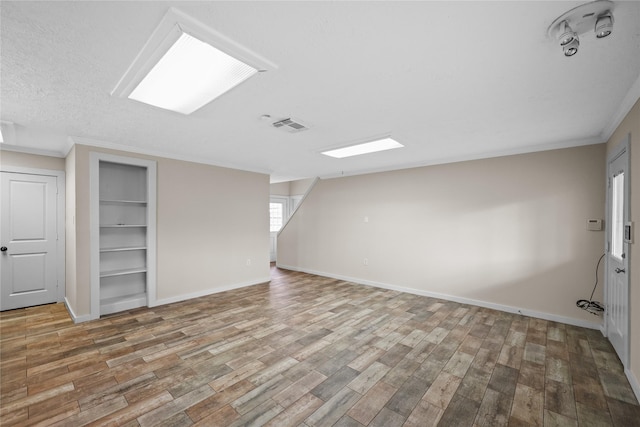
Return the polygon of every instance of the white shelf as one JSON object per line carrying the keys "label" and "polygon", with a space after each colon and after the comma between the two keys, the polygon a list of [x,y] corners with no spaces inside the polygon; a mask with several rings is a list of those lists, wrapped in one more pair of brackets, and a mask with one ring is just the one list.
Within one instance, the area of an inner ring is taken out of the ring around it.
{"label": "white shelf", "polygon": [[104,299],[100,301],[100,310],[102,315],[114,313],[121,311],[128,310],[140,307],[146,306],[147,302],[147,298],[146,293],[142,294],[138,294]]}
{"label": "white shelf", "polygon": [[140,200],[100,200],[100,203],[105,204],[135,204],[146,205],[147,203],[146,201]]}
{"label": "white shelf", "polygon": [[92,249],[91,316],[96,318],[102,315],[144,306],[150,303],[148,298],[155,298],[155,265],[156,213],[156,163],[148,160],[109,155],[104,153],[91,153],[91,169]]}
{"label": "white shelf", "polygon": [[128,247],[119,247],[101,248],[100,251],[102,253],[114,252],[131,251],[141,250],[145,250],[148,248],[145,246],[130,246]]}
{"label": "white shelf", "polygon": [[141,224],[102,224],[101,223],[100,228],[136,228],[147,227],[147,225]]}
{"label": "white shelf", "polygon": [[100,278],[120,276],[141,273],[146,273],[147,270],[146,267],[140,267],[138,268],[134,268],[117,270],[113,270],[100,272]]}

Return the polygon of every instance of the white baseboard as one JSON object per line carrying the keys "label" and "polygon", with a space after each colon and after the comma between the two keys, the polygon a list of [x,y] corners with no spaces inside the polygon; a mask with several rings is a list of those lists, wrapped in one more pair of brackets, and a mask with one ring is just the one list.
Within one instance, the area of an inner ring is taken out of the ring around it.
{"label": "white baseboard", "polygon": [[[261,279],[238,283],[193,293],[180,295],[155,301],[156,302],[148,307],[154,307],[162,305],[191,299],[227,291],[241,288],[269,282],[272,279],[268,276]],[[64,303],[74,323],[79,323],[88,321],[92,319],[90,314],[79,316],[75,314],[67,298],[65,296]],[[117,311],[133,308],[126,305],[117,308]]]}
{"label": "white baseboard", "polygon": [[601,323],[593,322],[531,310],[500,304],[451,295],[410,288],[379,282],[306,269],[280,264],[276,263],[277,267],[283,269],[302,272],[346,281],[358,284],[402,292],[417,295],[435,298],[502,311],[567,324],[592,329],[601,330]]}
{"label": "white baseboard", "polygon": [[637,400],[640,402],[640,383],[631,370],[627,368],[625,368],[625,372],[626,376],[635,395]]}
{"label": "white baseboard", "polygon": [[266,278],[233,284],[192,293],[179,295],[172,297],[161,299],[157,299],[153,305],[153,307],[187,300],[227,291],[270,282],[271,278],[268,275]]}
{"label": "white baseboard", "polygon": [[73,310],[67,298],[65,296],[64,300],[64,304],[74,323],[80,323],[85,322],[91,320],[91,318],[89,314],[84,315],[80,316],[77,316]]}
{"label": "white baseboard", "polygon": [[118,298],[114,301],[108,302],[101,302],[100,307],[100,314],[103,315],[115,313],[130,310],[141,307],[145,307],[147,303],[147,298],[146,294],[141,294],[123,298]]}

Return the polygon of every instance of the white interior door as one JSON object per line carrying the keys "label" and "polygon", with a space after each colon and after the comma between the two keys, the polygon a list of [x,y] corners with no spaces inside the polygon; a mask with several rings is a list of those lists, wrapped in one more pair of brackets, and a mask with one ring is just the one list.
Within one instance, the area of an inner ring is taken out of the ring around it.
{"label": "white interior door", "polygon": [[288,216],[288,198],[284,197],[271,197],[270,200],[269,210],[270,214],[270,261],[275,263],[277,256],[277,236]]}
{"label": "white interior door", "polygon": [[631,228],[624,230],[629,221],[629,154],[628,145],[625,145],[611,157],[608,163],[608,182],[607,213],[608,218],[607,243],[607,277],[605,295],[606,300],[605,319],[607,336],[615,349],[624,366],[627,366],[629,351],[629,261],[630,254],[629,249]]}
{"label": "white interior door", "polygon": [[18,173],[1,172],[0,239],[0,281],[0,310],[5,310],[57,302],[57,180],[56,176],[33,175]]}

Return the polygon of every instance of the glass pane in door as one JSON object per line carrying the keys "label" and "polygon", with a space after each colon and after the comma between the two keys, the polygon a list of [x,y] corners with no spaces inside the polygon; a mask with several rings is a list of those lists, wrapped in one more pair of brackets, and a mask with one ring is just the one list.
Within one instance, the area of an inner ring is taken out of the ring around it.
{"label": "glass pane in door", "polygon": [[622,260],[624,252],[623,247],[624,208],[624,172],[621,172],[613,177],[612,184],[612,195],[611,236],[611,252],[612,256],[620,260]]}

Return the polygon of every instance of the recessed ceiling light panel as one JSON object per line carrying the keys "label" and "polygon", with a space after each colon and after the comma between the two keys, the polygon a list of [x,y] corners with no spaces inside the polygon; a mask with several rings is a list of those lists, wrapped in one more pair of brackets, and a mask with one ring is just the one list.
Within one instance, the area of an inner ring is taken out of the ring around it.
{"label": "recessed ceiling light panel", "polygon": [[336,158],[343,158],[365,154],[399,148],[403,147],[405,146],[391,138],[385,138],[365,143],[358,144],[322,152],[324,155]]}
{"label": "recessed ceiling light panel", "polygon": [[15,130],[14,123],[6,121],[0,121],[0,143],[7,145],[15,145],[16,141],[15,134]]}
{"label": "recessed ceiling light panel", "polygon": [[113,91],[112,95],[131,99],[183,114],[190,114],[260,71],[278,68],[274,64],[176,9],[170,8],[150,38]]}
{"label": "recessed ceiling light panel", "polygon": [[185,114],[189,114],[205,105],[253,75],[257,70],[212,46],[197,39],[183,32],[178,39],[131,93],[128,97],[135,100],[162,108]]}

